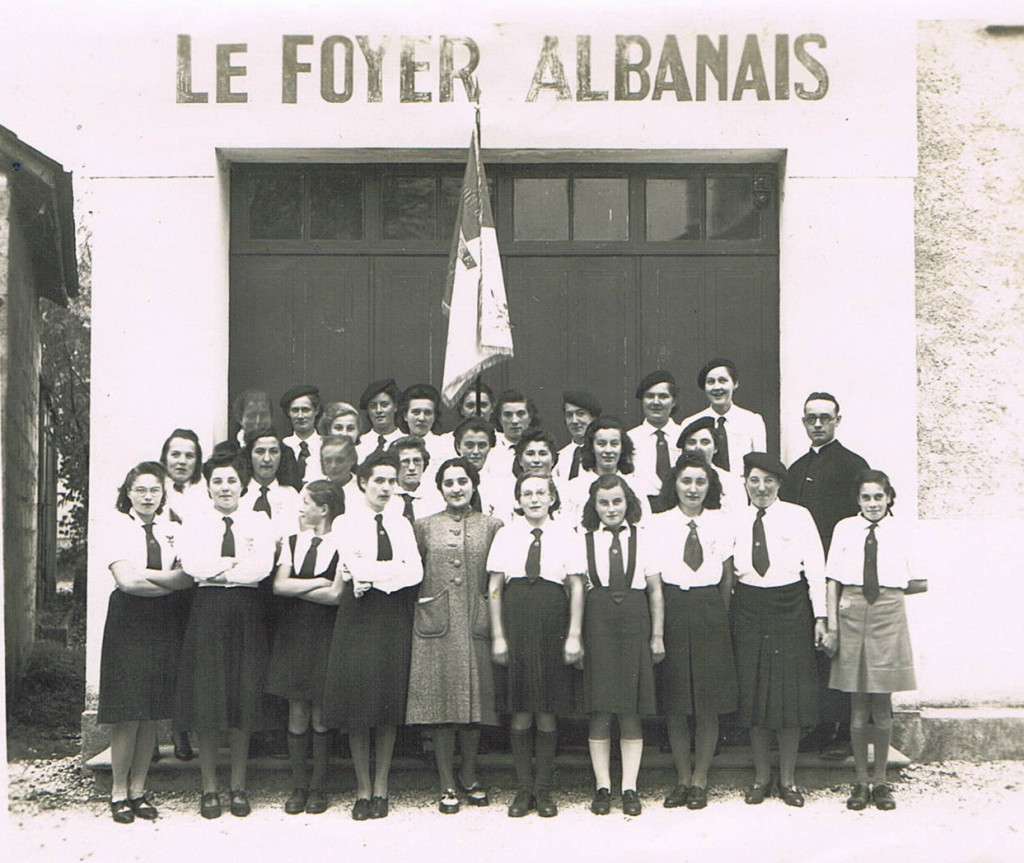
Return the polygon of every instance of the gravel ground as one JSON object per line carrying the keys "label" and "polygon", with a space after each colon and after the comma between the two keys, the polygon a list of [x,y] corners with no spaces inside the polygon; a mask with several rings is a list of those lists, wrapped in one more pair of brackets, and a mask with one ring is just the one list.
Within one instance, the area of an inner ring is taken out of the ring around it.
{"label": "gravel ground", "polygon": [[155,823],[114,824],[89,780],[81,778],[75,758],[9,764],[9,816],[4,858],[18,863],[80,861],[276,861],[296,853],[307,861],[393,861],[481,863],[527,860],[632,863],[636,861],[743,861],[799,863],[883,863],[886,854],[903,863],[1019,863],[1024,860],[1024,762],[911,764],[894,787],[898,808],[894,813],[846,811],[847,785],[809,793],[804,810],[792,810],[775,798],[758,807],[745,806],[739,789],[712,789],[709,807],[703,811],[667,810],[661,806],[662,789],[641,789],[645,810],[639,818],[627,818],[617,811],[601,819],[588,812],[589,791],[559,791],[560,815],[552,820],[532,815],[512,822],[503,812],[511,793],[497,791],[490,808],[464,809],[452,817],[438,814],[433,796],[416,790],[394,794],[387,820],[356,823],[349,818],[350,796],[335,798],[326,814],[289,816],[281,810],[285,794],[253,793],[253,814],[244,820],[226,815],[210,823],[197,816],[198,794],[177,792],[152,795],[162,814]]}

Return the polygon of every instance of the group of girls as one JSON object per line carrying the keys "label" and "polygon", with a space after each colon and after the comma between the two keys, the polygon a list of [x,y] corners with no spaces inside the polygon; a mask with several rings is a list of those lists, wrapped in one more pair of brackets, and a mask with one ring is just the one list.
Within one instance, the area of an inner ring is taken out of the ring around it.
{"label": "group of girls", "polygon": [[[229,812],[247,816],[246,769],[250,732],[266,727],[265,693],[287,699],[292,789],[286,812],[324,812],[329,728],[347,731],[356,778],[355,820],[387,817],[389,771],[398,725],[429,727],[439,775],[441,813],[490,802],[476,767],[481,728],[508,714],[517,787],[508,815],[554,817],[553,773],[558,717],[576,713],[573,676],[581,666],[595,788],[590,810],[599,816],[612,810],[611,727],[617,718],[622,769],[621,809],[628,816],[642,813],[637,783],[643,745],[641,718],[663,715],[679,779],[663,801],[666,807],[704,808],[720,715],[738,710],[754,726],[763,704],[790,698],[784,678],[794,670],[757,654],[740,656],[728,612],[735,585],[733,559],[744,539],[735,519],[722,512],[719,474],[700,452],[684,452],[663,479],[658,515],[629,485],[631,442],[621,423],[605,418],[591,423],[581,506],[563,509],[550,465],[524,463],[514,483],[515,513],[503,520],[481,511],[478,465],[463,457],[445,459],[434,476],[444,510],[412,522],[395,502],[400,463],[380,446],[363,457],[346,489],[331,479],[309,480],[299,493],[297,530],[267,530],[268,511],[240,504],[254,469],[252,450],[219,446],[205,464],[195,434],[177,429],[166,442],[161,462],[143,462],[128,472],[117,499],[120,515],[106,536],[103,556],[115,580],[103,640],[99,721],[112,724],[112,816],[119,824],[158,816],[144,789],[158,720],[172,717],[177,729],[197,732],[202,782],[200,813],[210,819],[222,814],[215,759],[222,733],[227,731],[230,754]],[[828,569],[828,627],[818,640],[835,658],[832,686],[852,692],[856,783],[849,808],[895,806],[884,780],[890,691],[914,685],[901,596],[922,587],[909,576],[906,532],[886,522],[882,555],[858,543],[865,522],[873,539],[895,496],[886,475],[874,471],[854,489],[862,514],[839,525]],[[272,637],[258,587],[271,573],[276,604]],[[875,789],[867,788],[867,739],[875,744]],[[786,803],[801,805],[790,770],[783,783]],[[748,789],[747,802],[758,803],[769,788],[763,780]],[[561,484],[578,496],[580,479]],[[251,442],[268,436],[258,428],[246,436]]]}

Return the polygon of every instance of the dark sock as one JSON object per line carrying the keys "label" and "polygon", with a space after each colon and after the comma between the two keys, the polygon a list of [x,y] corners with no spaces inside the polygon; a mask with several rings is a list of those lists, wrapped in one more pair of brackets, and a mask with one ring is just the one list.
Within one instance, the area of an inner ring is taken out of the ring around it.
{"label": "dark sock", "polygon": [[309,739],[309,729],[301,734],[296,734],[289,731],[287,735],[288,754],[292,775],[292,788],[307,788],[308,775],[306,758]]}
{"label": "dark sock", "polygon": [[522,730],[511,730],[511,746],[518,787],[519,790],[526,790],[532,788],[532,758],[533,728]]}
{"label": "dark sock", "polygon": [[550,791],[553,780],[553,768],[557,739],[557,732],[553,731],[549,732],[538,730],[536,737],[536,787],[537,791]]}
{"label": "dark sock", "polygon": [[319,732],[313,729],[312,750],[313,769],[310,781],[310,788],[322,792],[324,779],[327,770],[330,735],[330,731]]}

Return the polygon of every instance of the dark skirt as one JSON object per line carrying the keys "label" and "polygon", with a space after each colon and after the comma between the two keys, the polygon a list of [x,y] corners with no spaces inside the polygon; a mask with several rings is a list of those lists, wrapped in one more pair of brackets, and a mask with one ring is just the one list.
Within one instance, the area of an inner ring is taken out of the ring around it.
{"label": "dark skirt", "polygon": [[323,699],[323,723],[331,728],[400,725],[405,723],[412,635],[413,607],[418,585],[388,594],[372,588],[357,600],[350,586],[346,585],[338,610],[331,640]]}
{"label": "dark skirt", "polygon": [[311,701],[315,706],[322,703],[328,661],[338,606],[321,604],[295,597],[287,597],[287,602],[282,603],[272,644],[265,692],[289,700]]}
{"label": "dark skirt", "polygon": [[265,727],[266,721],[263,696],[268,656],[267,635],[257,590],[247,587],[222,588],[209,587],[197,589],[184,641],[178,677],[175,725],[184,730],[257,730]]}
{"label": "dark skirt", "polygon": [[564,650],[569,622],[569,602],[562,586],[541,578],[532,583],[527,578],[516,578],[505,584],[502,604],[503,622],[508,649],[508,662],[505,675],[504,704],[506,712],[550,713],[564,716],[570,713],[572,685],[570,667],[564,663]]}
{"label": "dark skirt", "polygon": [[718,586],[706,586],[683,590],[675,585],[665,583],[663,587],[665,658],[655,668],[659,715],[725,714],[736,710],[738,698],[738,685],[728,618]]}
{"label": "dark skirt", "polygon": [[117,589],[110,595],[103,635],[97,722],[104,723],[145,720],[159,720],[172,717],[174,712],[176,679],[182,641],[177,616],[177,593],[154,597],[131,595]]}
{"label": "dark skirt", "polygon": [[584,705],[587,712],[651,715],[655,712],[655,695],[653,663],[650,647],[651,627],[646,591],[630,589],[620,603],[616,603],[607,587],[594,587],[586,594],[583,631],[584,651]]}
{"label": "dark skirt", "polygon": [[758,727],[771,729],[809,727],[817,724],[819,713],[819,692],[815,659],[813,614],[806,583],[802,580],[782,587],[760,588],[737,583],[732,604],[732,634],[739,690],[738,724],[744,727]]}

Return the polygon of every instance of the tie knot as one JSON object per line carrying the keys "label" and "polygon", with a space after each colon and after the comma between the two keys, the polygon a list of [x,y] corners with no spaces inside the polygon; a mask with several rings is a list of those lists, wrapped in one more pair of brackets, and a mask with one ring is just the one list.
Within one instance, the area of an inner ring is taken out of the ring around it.
{"label": "tie knot", "polygon": [[697,527],[696,523],[695,521],[691,519],[688,523],[688,527],[689,527],[691,531],[695,531]]}
{"label": "tie knot", "polygon": [[655,433],[655,434],[659,439],[659,441],[664,439],[665,437],[665,433],[663,429],[657,429]]}
{"label": "tie knot", "polygon": [[383,447],[386,445],[387,441],[384,435],[378,435],[378,446]]}
{"label": "tie knot", "polygon": [[260,496],[264,497],[268,494],[269,486],[262,484],[260,486]]}
{"label": "tie knot", "polygon": [[766,512],[766,508],[757,507],[757,514],[756,518],[759,522],[762,519]]}
{"label": "tie knot", "polygon": [[142,527],[145,533],[151,535],[153,532],[153,525],[150,521],[149,523],[143,523]]}
{"label": "tie knot", "polygon": [[173,487],[176,492],[181,493],[184,491],[184,483],[178,482],[174,482]]}
{"label": "tie knot", "polygon": [[314,536],[311,540],[311,547],[315,549],[322,543],[322,537],[318,536]]}
{"label": "tie knot", "polygon": [[383,514],[378,512],[375,516],[375,520],[378,526],[383,526]]}
{"label": "tie knot", "polygon": [[226,525],[226,526],[230,528],[233,524],[233,518],[228,516],[224,516],[222,520],[223,520]]}
{"label": "tie knot", "polygon": [[614,527],[610,526],[605,526],[603,529],[613,534],[617,538],[623,529],[624,531],[624,525],[619,525]]}
{"label": "tie knot", "polygon": [[530,531],[534,537],[536,541],[540,542],[539,541],[543,532],[541,528],[535,528]]}
{"label": "tie knot", "polygon": [[871,522],[869,525],[869,532],[873,537],[875,531],[877,527],[878,526],[876,522]]}
{"label": "tie knot", "polygon": [[722,427],[726,422],[726,418],[723,416],[719,416],[717,419],[717,423],[718,427]]}
{"label": "tie knot", "polygon": [[309,447],[307,441],[301,441],[299,445],[300,451],[302,455],[307,456],[309,455]]}

